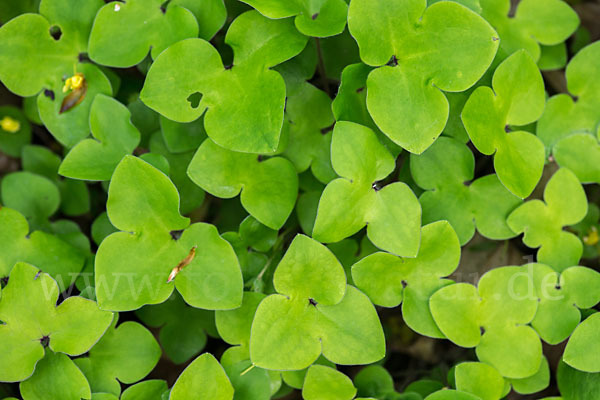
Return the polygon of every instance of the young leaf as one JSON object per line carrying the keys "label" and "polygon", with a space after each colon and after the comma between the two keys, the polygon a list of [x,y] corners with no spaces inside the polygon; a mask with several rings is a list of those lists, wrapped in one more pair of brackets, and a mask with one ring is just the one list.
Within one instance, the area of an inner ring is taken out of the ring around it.
{"label": "young leaf", "polygon": [[104,335],[90,350],[87,356],[75,359],[75,363],[82,371],[87,378],[93,392],[111,393],[117,395],[121,394],[121,386],[119,382],[130,384],[137,382],[146,376],[155,366],[158,362],[161,354],[161,349],[150,331],[140,324],[132,321],[123,322],[117,328],[118,315],[116,315],[110,327]]}
{"label": "young leaf", "polygon": [[420,154],[432,144],[442,131],[448,118],[448,103],[443,91],[458,92],[466,90],[476,82],[491,64],[498,47],[497,33],[483,18],[465,7],[453,2],[440,2],[427,7],[425,1],[415,0],[372,1],[354,0],[349,7],[348,24],[350,32],[359,44],[361,59],[367,64],[378,68],[371,72],[367,80],[367,104],[369,112],[380,129],[395,142],[410,152]]}
{"label": "young leaf", "polygon": [[14,265],[20,261],[26,262],[37,266],[57,280],[61,292],[67,288],[82,269],[85,261],[83,255],[68,243],[62,240],[57,236],[41,231],[31,231],[26,218],[17,211],[3,206],[0,210],[0,240],[3,250],[0,254],[0,277],[4,278],[9,276]]}
{"label": "young leaf", "polygon": [[380,252],[369,255],[352,266],[352,277],[357,287],[365,292],[376,305],[387,307],[396,307],[402,302],[402,310],[404,321],[410,328],[423,335],[440,338],[445,337],[437,327],[429,310],[428,302],[432,294],[440,288],[453,282],[443,278],[451,274],[457,268],[460,258],[460,245],[455,232],[447,221],[440,221],[422,227],[421,243],[418,255],[413,259],[403,259],[387,253]]}
{"label": "young leaf", "polygon": [[76,179],[95,180],[109,180],[117,164],[127,154],[131,154],[140,142],[140,133],[131,122],[131,114],[125,106],[112,98],[104,95],[95,96],[90,113],[90,126],[94,139],[84,139],[72,148],[60,165],[59,174]]}
{"label": "young leaf", "polygon": [[[147,163],[133,156],[126,156],[115,169],[109,189],[107,205],[107,213],[112,224],[121,231],[111,234],[101,244],[96,255],[96,288],[98,301],[102,308],[117,310],[134,310],[146,304],[156,304],[164,302],[176,287],[187,303],[195,307],[207,309],[228,309],[237,307],[241,302],[243,281],[240,268],[232,248],[218,233],[215,227],[206,223],[188,224],[190,220],[179,215],[179,197],[175,186],[164,174]],[[179,238],[172,237],[171,232],[184,230]]]}
{"label": "young leaf", "polygon": [[510,382],[514,391],[520,394],[530,394],[540,392],[549,386],[550,382],[550,369],[546,357],[543,357],[540,367],[537,373],[529,377],[521,379],[508,379],[505,381]]}
{"label": "young leaf", "polygon": [[[193,14],[185,8],[162,0],[129,0],[125,2],[111,2],[103,6],[97,13],[89,39],[89,55],[91,59],[99,64],[115,67],[130,67],[136,65],[144,59],[149,51],[153,59],[170,45],[183,39],[197,37],[198,33],[198,24]],[[120,45],[115,45],[116,39]]]}
{"label": "young leaf", "polygon": [[333,132],[331,158],[334,170],[341,177],[329,183],[322,194],[313,231],[313,237],[322,242],[336,242],[354,234],[367,225],[367,236],[377,247],[401,256],[415,257],[418,251],[420,239],[421,208],[415,195],[405,183],[397,182],[380,188],[378,182],[387,177],[395,168],[394,158],[377,139],[373,131],[363,126],[350,122],[341,121],[336,124]]}
{"label": "young leaf", "polygon": [[58,285],[49,275],[28,264],[18,262],[12,270],[7,286],[2,290],[0,301],[0,320],[4,322],[0,327],[0,351],[4,355],[0,362],[0,381],[9,382],[23,381],[33,374],[37,362],[44,357],[44,347],[48,347],[53,351],[75,356],[82,354],[90,349],[104,333],[113,319],[113,313],[99,309],[95,302],[79,297],[70,297],[56,307],[59,291]]}
{"label": "young leaf", "polygon": [[473,394],[477,396],[482,400],[499,400],[503,396],[505,381],[498,371],[493,366],[478,362],[465,362],[457,365],[454,372],[457,390]]}
{"label": "young leaf", "polygon": [[535,62],[540,58],[540,45],[556,45],[566,40],[576,29],[579,24],[579,18],[573,9],[565,2],[561,0],[524,0],[518,3],[514,15],[510,15],[511,2],[507,0],[481,0],[481,14],[498,32],[500,39],[499,59],[503,59],[521,49],[525,49],[532,57]]}
{"label": "young leaf", "polygon": [[346,375],[330,367],[319,365],[314,365],[309,368],[305,378],[302,390],[302,396],[304,400],[353,400],[357,391],[352,382]]}
{"label": "young leaf", "polygon": [[233,400],[234,390],[225,372],[217,360],[210,353],[205,353],[193,361],[182,373],[177,380],[171,390],[169,400],[187,400],[191,398],[199,400]]}
{"label": "young leaf", "polygon": [[188,174],[192,181],[206,191],[217,197],[230,198],[237,196],[241,192],[241,202],[245,209],[255,218],[268,227],[274,229],[281,228],[294,208],[298,191],[298,180],[296,170],[291,162],[281,157],[275,157],[264,160],[260,156],[228,150],[217,145],[208,138],[198,149],[188,167]]}
{"label": "young leaf", "polygon": [[199,37],[206,40],[211,40],[221,28],[226,21],[227,15],[227,11],[223,0],[205,0],[201,2],[193,0],[172,0],[172,4],[181,6],[186,8],[194,14],[198,23],[199,33]]}
{"label": "young leaf", "polygon": [[600,183],[600,168],[597,161],[600,156],[600,145],[598,141],[600,133],[598,126],[600,119],[597,110],[600,106],[599,85],[594,81],[587,78],[600,73],[600,43],[596,42],[587,46],[581,50],[572,58],[567,67],[566,72],[568,91],[574,98],[567,94],[555,95],[549,99],[544,112],[537,126],[537,134],[546,146],[548,152],[551,152],[559,165],[571,169],[582,183],[593,182]]}
{"label": "young leaf", "polygon": [[535,316],[538,304],[530,275],[520,267],[500,267],[492,270],[483,275],[479,281],[478,288],[466,283],[458,283],[446,286],[434,293],[430,300],[430,307],[432,315],[439,328],[451,341],[462,347],[475,347],[479,360],[494,367],[504,376],[510,378],[525,378],[537,373],[542,359],[542,348],[540,338],[528,324]]}
{"label": "young leaf", "polygon": [[166,355],[176,364],[181,364],[198,355],[205,346],[207,341],[207,333],[213,336],[217,336],[214,320],[214,313],[207,311],[187,306],[179,294],[174,293],[168,300],[161,304],[152,306],[145,306],[136,311],[136,315],[148,326],[160,329],[159,338],[162,347]]}
{"label": "young leaf", "polygon": [[[147,380],[128,387],[122,394],[120,398],[122,400],[130,400],[153,399],[160,399],[163,394],[168,391],[167,383],[162,380]],[[94,397],[92,400],[96,400]]]}
{"label": "young leaf", "polygon": [[529,54],[523,49],[508,57],[494,72],[492,88],[480,86],[471,94],[462,111],[462,120],[468,134],[476,148],[485,155],[494,155],[494,167],[501,182],[514,194],[522,198],[529,196],[541,177],[544,164],[545,155],[543,143],[534,135],[522,130],[512,131],[508,126],[515,125],[524,125],[534,122],[541,116],[545,104],[544,83],[540,72]]}
{"label": "young leaf", "polygon": [[600,349],[600,341],[597,334],[600,327],[600,314],[595,313],[586,319],[575,329],[568,342],[563,355],[563,361],[570,366],[584,372],[596,373],[600,372],[600,361],[597,356]]}
{"label": "young leaf", "polygon": [[532,271],[536,293],[539,298],[538,310],[534,319],[531,324],[543,340],[550,344],[557,344],[568,338],[581,321],[581,313],[579,309],[586,309],[594,307],[600,300],[600,273],[588,268],[576,266],[565,269],[560,274],[550,267],[542,264],[534,264],[528,266]]}
{"label": "young leaf", "polygon": [[44,358],[37,363],[35,373],[26,380],[20,383],[20,391],[24,400],[65,399],[91,399],[91,393],[90,386],[84,375],[67,355],[46,349]]}
{"label": "young leaf", "polygon": [[587,212],[587,201],[585,193],[576,176],[569,169],[561,168],[552,177],[548,182],[544,191],[544,202],[540,200],[531,200],[518,207],[508,216],[507,223],[515,233],[524,233],[523,243],[532,248],[539,248],[537,256],[538,261],[549,265],[559,272],[578,263],[583,251],[583,245],[577,236],[562,229],[566,226],[576,224],[584,218]]}
{"label": "young leaf", "polygon": [[417,185],[426,190],[419,198],[423,211],[423,223],[445,220],[449,221],[456,232],[462,245],[466,244],[473,236],[476,228],[484,236],[495,240],[508,239],[516,235],[506,223],[506,217],[522,202],[519,198],[510,193],[500,182],[496,175],[492,174],[480,178],[469,184],[474,176],[474,158],[467,146],[456,139],[441,137],[422,155],[410,155],[410,171]]}
{"label": "young leaf", "polygon": [[383,332],[374,307],[365,295],[355,288],[346,284],[344,270],[335,257],[326,247],[303,235],[297,235],[275,271],[274,278],[274,288],[279,294],[270,295],[259,304],[253,321],[250,342],[250,356],[253,364],[264,369],[299,370],[308,367],[323,353],[326,358],[338,364],[368,364],[380,359],[386,354]]}
{"label": "young leaf", "polygon": [[257,12],[247,12],[238,17],[230,26],[225,40],[234,50],[233,66],[224,68],[219,53],[207,42],[201,39],[191,39],[178,42],[159,55],[150,68],[140,96],[145,104],[168,118],[178,122],[192,122],[205,113],[204,123],[208,136],[219,145],[234,151],[257,153],[272,153],[277,149],[283,120],[285,97],[285,85],[281,76],[270,68],[300,53],[306,44],[307,38],[298,33],[290,21],[270,20],[263,17]]}
{"label": "young leaf", "polygon": [[324,0],[315,2],[308,0],[303,0],[291,2],[284,0],[264,1],[266,0],[241,0],[257,10],[262,14],[269,18],[282,18],[295,16],[294,22],[298,30],[305,35],[309,36],[324,37],[332,36],[340,34],[345,29],[348,4],[343,0]]}

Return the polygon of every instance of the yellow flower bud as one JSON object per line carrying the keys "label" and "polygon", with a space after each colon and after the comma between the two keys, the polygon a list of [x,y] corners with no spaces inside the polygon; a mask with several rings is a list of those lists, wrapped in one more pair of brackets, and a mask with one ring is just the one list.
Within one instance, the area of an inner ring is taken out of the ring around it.
{"label": "yellow flower bud", "polygon": [[0,122],[0,126],[3,130],[7,132],[14,133],[18,132],[20,129],[21,125],[19,121],[9,116],[4,116]]}

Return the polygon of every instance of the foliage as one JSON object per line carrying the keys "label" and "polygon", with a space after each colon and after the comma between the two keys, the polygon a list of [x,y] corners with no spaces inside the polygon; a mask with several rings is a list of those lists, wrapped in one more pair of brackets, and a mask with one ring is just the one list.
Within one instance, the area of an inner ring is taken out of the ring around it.
{"label": "foliage", "polygon": [[589,22],[599,17],[586,1],[519,0],[6,0],[0,2],[0,393],[0,398],[31,400],[203,400],[495,400],[547,395],[546,400],[594,400],[600,391],[600,210],[600,83],[600,43]]}

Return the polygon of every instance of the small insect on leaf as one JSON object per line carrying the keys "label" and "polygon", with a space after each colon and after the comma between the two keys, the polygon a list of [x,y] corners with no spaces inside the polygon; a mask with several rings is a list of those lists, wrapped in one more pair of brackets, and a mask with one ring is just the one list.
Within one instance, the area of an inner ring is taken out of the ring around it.
{"label": "small insect on leaf", "polygon": [[177,266],[173,268],[168,278],[167,283],[169,283],[174,280],[177,275],[181,270],[192,262],[195,256],[196,252],[197,246],[193,246],[188,255],[181,261],[179,262]]}
{"label": "small insect on leaf", "polygon": [[73,108],[79,104],[84,100],[87,90],[87,83],[83,74],[81,73],[76,73],[71,77],[66,80],[63,88],[63,92],[71,91],[63,100],[59,113],[60,115],[64,112],[68,111]]}

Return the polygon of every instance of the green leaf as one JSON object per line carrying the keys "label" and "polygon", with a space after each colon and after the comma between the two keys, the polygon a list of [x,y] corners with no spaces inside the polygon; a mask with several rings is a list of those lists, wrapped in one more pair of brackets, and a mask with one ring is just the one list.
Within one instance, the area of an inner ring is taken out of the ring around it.
{"label": "green leaf", "polygon": [[326,93],[305,81],[295,92],[287,97],[286,114],[289,124],[289,137],[287,145],[282,155],[292,161],[298,173],[304,172],[310,167],[313,174],[319,181],[326,183],[336,177],[332,168],[330,158],[331,133],[330,128],[334,124],[334,119],[331,109],[331,100]]}
{"label": "green leaf", "polygon": [[477,288],[467,283],[459,283],[446,286],[434,293],[430,300],[430,307],[433,317],[439,328],[451,341],[462,347],[475,347],[479,360],[494,367],[504,376],[510,378],[525,378],[535,374],[539,369],[542,359],[542,348],[540,339],[536,333],[528,324],[534,319],[538,304],[533,288],[531,276],[523,267],[500,267],[492,270],[483,275],[479,281]]}
{"label": "green leaf", "polygon": [[131,121],[131,114],[125,106],[110,97],[103,95],[97,95],[93,102],[90,114],[90,126],[94,139],[84,139],[71,149],[61,164],[59,171],[61,175],[77,179],[96,180],[109,180],[117,164],[127,154],[131,154],[140,141],[140,134]]}
{"label": "green leaf", "polygon": [[600,60],[600,43],[592,43],[581,50],[572,58],[567,67],[566,74],[568,91],[574,98],[566,94],[555,95],[549,99],[544,112],[537,126],[537,134],[546,146],[548,152],[551,152],[559,165],[571,169],[582,183],[593,182],[600,182],[600,170],[596,161],[600,153],[599,137],[597,128],[600,118],[596,111],[600,105],[599,86],[587,77],[598,73]]}
{"label": "green leaf", "polygon": [[133,400],[156,399],[160,399],[162,394],[168,391],[167,383],[162,380],[147,380],[136,384],[129,387],[122,393],[121,400]]}
{"label": "green leaf", "polygon": [[534,135],[522,130],[513,131],[508,126],[515,125],[525,125],[536,121],[542,114],[545,103],[544,84],[541,74],[530,55],[523,49],[508,57],[496,70],[493,77],[492,88],[480,86],[471,94],[462,111],[462,120],[468,134],[476,148],[485,155],[494,155],[494,167],[501,182],[514,194],[522,198],[529,196],[542,176],[545,154],[543,143]]}
{"label": "green leaf", "polygon": [[205,353],[197,358],[184,370],[175,383],[171,391],[169,400],[186,400],[192,398],[199,400],[233,400],[234,390],[225,372],[217,360],[210,353]]}
{"label": "green leaf", "polygon": [[274,286],[278,293],[267,297],[259,305],[253,321],[250,342],[250,356],[253,364],[264,369],[299,370],[310,366],[322,353],[329,360],[337,364],[368,364],[381,359],[385,354],[384,336],[375,308],[363,293],[351,286],[346,285],[344,270],[335,257],[325,246],[303,235],[297,235],[275,271]]}
{"label": "green leaf", "polygon": [[364,258],[352,266],[352,276],[356,286],[365,292],[376,305],[387,307],[396,307],[403,301],[402,309],[404,321],[410,328],[423,335],[440,338],[444,338],[434,321],[429,310],[429,299],[438,289],[451,283],[448,279],[441,279],[453,273],[458,266],[460,258],[460,245],[455,232],[447,221],[440,221],[422,227],[421,243],[418,255],[413,259],[403,259],[387,253],[378,252]]}
{"label": "green leaf", "polygon": [[[112,224],[121,231],[111,234],[101,244],[96,255],[96,288],[98,301],[102,308],[118,310],[134,310],[146,304],[156,304],[164,302],[176,287],[187,303],[195,307],[207,309],[228,309],[238,307],[241,302],[243,281],[240,268],[232,248],[218,233],[214,226],[203,223],[189,224],[189,220],[179,214],[179,197],[175,186],[164,174],[147,163],[133,156],[126,156],[115,169],[109,189],[107,205],[107,213]],[[171,236],[171,231],[184,230],[178,240]],[[174,272],[173,284],[167,281]],[[185,265],[178,271],[178,265]]]}
{"label": "green leaf", "polygon": [[45,177],[27,172],[21,171],[6,175],[2,180],[1,185],[2,203],[9,207],[19,211],[30,223],[35,228],[46,227],[48,223],[48,218],[58,210],[60,202],[60,194],[58,189],[55,184]]}
{"label": "green leaf", "polygon": [[415,257],[419,249],[421,212],[419,202],[408,186],[401,182],[395,182],[380,189],[378,181],[382,180],[394,170],[395,166],[394,158],[377,139],[373,131],[363,126],[350,122],[341,121],[336,124],[333,132],[331,157],[333,168],[340,177],[329,183],[322,194],[313,231],[313,237],[322,242],[336,242],[354,234],[367,225],[367,236],[377,247],[401,256]]}
{"label": "green leaf", "polygon": [[515,392],[522,394],[530,394],[540,392],[549,386],[550,382],[550,369],[546,357],[543,357],[540,367],[537,373],[529,377],[521,379],[509,379],[507,380],[512,386]]}
{"label": "green leaf", "polygon": [[208,136],[218,144],[231,150],[256,153],[271,153],[277,149],[282,125],[285,99],[285,85],[281,76],[270,68],[300,53],[306,44],[307,38],[298,33],[290,21],[268,20],[256,12],[247,12],[238,17],[230,26],[224,41],[234,49],[233,65],[228,69],[224,68],[219,53],[207,42],[201,39],[192,39],[181,41],[171,46],[158,57],[149,70],[141,95],[145,104],[170,119],[179,122],[192,122],[205,113],[204,124]]}
{"label": "green leaf", "polygon": [[360,370],[354,378],[354,384],[358,392],[358,396],[365,397],[383,398],[385,396],[390,393],[394,393],[394,382],[392,377],[386,369],[380,365],[374,364],[375,365],[370,365]]}
{"label": "green leaf", "polygon": [[111,393],[115,395],[120,395],[121,391],[120,383],[131,384],[143,379],[157,364],[161,355],[161,350],[152,333],[139,323],[131,321],[123,322],[116,327],[119,316],[115,316],[111,326],[100,340],[89,350],[87,357],[75,358],[75,363],[87,377],[93,392]]}
{"label": "green leaf", "polygon": [[514,15],[510,14],[510,3],[506,1],[492,0],[480,0],[482,10],[481,14],[498,32],[500,39],[499,59],[503,59],[521,49],[526,49],[536,62],[540,57],[540,45],[556,45],[566,40],[576,29],[579,24],[579,18],[573,9],[565,2],[561,0],[523,0],[517,5]]}
{"label": "green leaf", "polygon": [[206,133],[204,129],[204,120],[202,117],[193,122],[183,123],[179,123],[160,116],[160,124],[161,130],[165,144],[169,151],[175,153],[179,153],[191,151],[195,151],[206,138]]}
{"label": "green leaf", "polygon": [[427,224],[435,221],[448,220],[456,232],[462,245],[466,244],[473,236],[476,228],[482,236],[497,240],[508,239],[516,235],[506,223],[506,217],[522,202],[519,198],[510,193],[500,182],[496,175],[492,174],[477,179],[470,183],[474,176],[474,158],[467,146],[456,139],[441,137],[422,155],[410,155],[410,171],[417,185],[426,190],[419,198],[423,211],[423,223]]}
{"label": "green leaf", "polygon": [[15,263],[22,261],[35,265],[58,281],[61,292],[68,288],[84,265],[84,257],[80,252],[68,243],[62,240],[57,236],[41,231],[31,231],[26,218],[17,211],[4,206],[0,210],[0,242],[4,248],[0,255],[0,277],[8,277]]}
{"label": "green leaf", "polygon": [[30,143],[32,134],[31,133],[31,125],[21,110],[15,107],[9,106],[0,106],[0,151],[12,157],[20,157],[22,148],[26,145]]}
{"label": "green leaf", "polygon": [[485,20],[467,8],[454,2],[440,2],[427,7],[425,1],[414,0],[374,1],[359,0],[351,3],[348,16],[349,29],[359,45],[361,58],[368,65],[379,67],[370,73],[367,82],[367,104],[369,112],[380,129],[396,143],[411,152],[420,154],[432,144],[442,131],[448,118],[448,102],[442,91],[457,92],[466,90],[476,82],[491,64],[498,47],[497,34]]}
{"label": "green leaf", "polygon": [[181,364],[198,355],[205,346],[207,341],[207,333],[216,337],[216,331],[214,319],[214,313],[207,311],[187,306],[179,294],[174,293],[168,300],[161,304],[152,306],[145,306],[135,312],[143,323],[149,326],[160,329],[159,338],[162,347],[166,355],[176,364]]}
{"label": "green leaf", "polygon": [[4,322],[0,327],[0,349],[4,356],[0,363],[0,381],[15,382],[23,380],[32,375],[37,362],[43,358],[45,343],[53,351],[75,356],[85,353],[101,338],[113,319],[113,313],[99,310],[95,302],[79,297],[70,297],[56,307],[59,291],[58,285],[49,275],[28,264],[18,262],[11,272],[7,286],[3,289],[0,301],[0,320]]}
{"label": "green leaf", "polygon": [[531,248],[539,248],[537,256],[538,261],[549,265],[559,272],[578,263],[583,251],[583,245],[577,236],[562,229],[566,226],[576,224],[584,218],[587,212],[587,199],[584,191],[576,176],[568,169],[560,168],[548,182],[544,191],[544,202],[540,200],[531,200],[521,205],[509,215],[507,222],[511,229],[517,233],[524,233],[523,243]]}
{"label": "green leaf", "polygon": [[295,25],[300,32],[308,36],[325,37],[341,34],[344,29],[346,24],[347,8],[347,3],[343,0],[323,0],[319,1],[303,0],[290,2],[285,0],[243,0],[243,2],[248,4],[267,17],[276,19],[294,16]]}
{"label": "green leaf", "polygon": [[44,358],[37,364],[35,373],[20,384],[20,391],[24,400],[42,400],[50,398],[55,399],[91,399],[91,395],[90,386],[84,375],[70,359],[65,354],[55,353],[48,349],[46,349]]}
{"label": "green leaf", "polygon": [[566,364],[581,371],[595,373],[600,372],[600,364],[597,355],[600,350],[600,344],[597,333],[600,328],[600,314],[596,313],[586,319],[575,329],[568,342],[563,355],[563,359]]}
{"label": "green leaf", "polygon": [[223,365],[234,389],[234,400],[270,400],[272,392],[271,387],[271,382],[270,371],[258,368],[253,368],[249,360],[245,359],[232,365]]}
{"label": "green leaf", "polygon": [[242,301],[242,305],[237,309],[231,310],[215,311],[215,317],[216,327],[221,338],[228,343],[234,345],[239,345],[247,352],[250,339],[251,327],[257,307],[262,300],[266,297],[264,294],[256,292],[244,292],[244,296]]}
{"label": "green leaf", "polygon": [[477,396],[483,400],[499,400],[503,395],[503,391],[505,383],[503,378],[495,368],[486,364],[478,362],[464,362],[457,365],[455,369],[456,388],[460,391],[470,393]]}
{"label": "green leaf", "polygon": [[569,400],[586,400],[593,397],[600,389],[600,374],[596,373],[589,373],[583,372],[571,367],[563,361],[560,361],[557,370],[557,380],[558,386],[563,397],[560,399]]}
{"label": "green leaf", "polygon": [[[62,79],[64,74],[72,75],[74,66],[79,63],[78,54],[86,51],[89,32],[97,11],[102,5],[102,0],[93,0],[82,3],[75,0],[44,0],[40,6],[40,14],[23,14],[4,24],[0,29],[0,79],[9,90],[20,96],[27,97],[35,95],[43,89],[52,87],[52,82]],[[52,38],[50,30],[51,26],[59,26],[62,34],[58,40]],[[81,68],[85,64],[78,64],[77,69]],[[89,68],[96,68],[90,64]]]}
{"label": "green leaf", "polygon": [[539,298],[538,310],[534,319],[531,324],[543,340],[550,344],[558,344],[569,337],[581,320],[581,314],[579,309],[586,309],[594,307],[600,300],[600,273],[585,267],[570,267],[559,273],[550,267],[542,264],[534,264],[528,266],[532,271],[536,293]]}
{"label": "green leaf", "polygon": [[273,157],[265,160],[260,156],[228,150],[217,145],[208,138],[198,149],[188,168],[188,174],[192,181],[209,193],[220,198],[231,198],[236,196],[241,192],[241,202],[245,209],[255,218],[268,227],[274,229],[281,228],[293,210],[297,198],[298,186],[296,170],[291,162],[280,157]]}
{"label": "green leaf", "polygon": [[305,378],[302,390],[302,397],[306,400],[352,400],[357,391],[352,382],[346,375],[330,367],[319,365],[314,365],[309,368]]}
{"label": "green leaf", "polygon": [[[131,67],[142,61],[149,52],[154,59],[165,49],[174,43],[187,38],[198,37],[198,24],[193,14],[186,8],[159,0],[144,1],[140,0],[129,0],[125,2],[112,2],[103,6],[96,15],[89,39],[89,55],[92,60],[100,64],[115,67]],[[119,41],[117,46],[114,41]]]}
{"label": "green leaf", "polygon": [[102,241],[108,236],[118,230],[111,224],[106,211],[97,216],[93,223],[91,227],[91,235],[95,243],[99,246]]}

